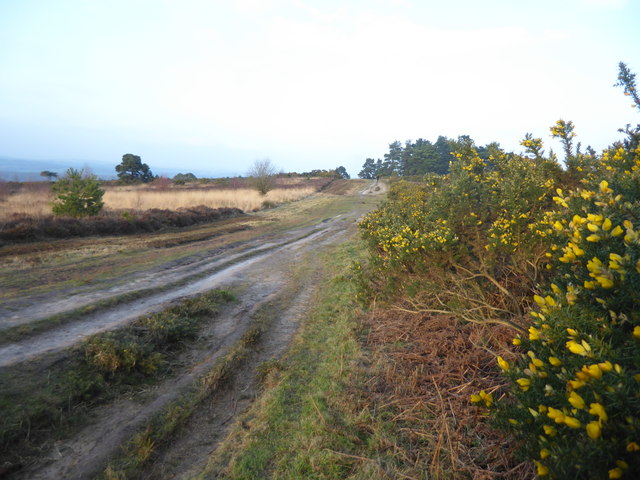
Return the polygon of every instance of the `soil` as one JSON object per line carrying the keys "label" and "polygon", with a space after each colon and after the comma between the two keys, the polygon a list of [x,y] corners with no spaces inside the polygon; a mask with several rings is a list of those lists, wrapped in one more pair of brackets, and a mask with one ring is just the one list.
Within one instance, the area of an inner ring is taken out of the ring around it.
{"label": "soil", "polygon": [[[149,422],[154,415],[191,388],[198,377],[208,370],[248,329],[258,311],[267,304],[277,306],[270,327],[250,356],[233,375],[227,386],[202,405],[166,446],[157,451],[155,460],[143,477],[158,479],[186,478],[189,472],[203,463],[223,437],[227,425],[248,406],[259,390],[255,369],[263,362],[278,357],[286,349],[311,301],[320,270],[317,252],[344,241],[355,233],[355,221],[374,206],[376,201],[361,201],[364,192],[354,195],[351,210],[309,226],[289,229],[222,248],[214,242],[197,254],[132,274],[119,285],[87,292],[85,287],[12,299],[11,306],[0,313],[11,314],[0,318],[0,328],[20,324],[27,325],[50,315],[92,305],[99,301],[117,296],[127,291],[163,287],[162,291],[86,315],[19,342],[0,347],[0,367],[20,362],[41,360],[58,351],[58,356],[90,335],[126,324],[143,315],[164,309],[177,299],[217,288],[231,289],[237,293],[238,301],[208,323],[196,345],[179,359],[180,370],[145,393],[144,400],[122,398],[94,410],[88,425],[73,437],[56,443],[46,455],[6,478],[27,479],[65,478],[70,480],[92,478],[104,469],[108,461],[133,434]],[[384,193],[387,187],[376,190],[375,186],[366,190],[366,195]]]}

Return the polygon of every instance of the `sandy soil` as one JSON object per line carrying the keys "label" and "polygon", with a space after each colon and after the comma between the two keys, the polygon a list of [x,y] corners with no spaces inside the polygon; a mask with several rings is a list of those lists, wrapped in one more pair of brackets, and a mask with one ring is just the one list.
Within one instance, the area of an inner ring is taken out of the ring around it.
{"label": "sandy soil", "polygon": [[[145,396],[145,401],[122,399],[96,409],[92,414],[90,424],[74,437],[56,444],[47,455],[9,477],[23,479],[87,479],[99,473],[121,445],[165,406],[190,388],[200,375],[209,369],[248,328],[256,311],[267,302],[278,302],[286,290],[286,302],[253,354],[233,376],[228,386],[203,405],[167,446],[160,450],[146,477],[160,479],[185,478],[189,471],[203,463],[224,435],[226,426],[249,405],[257,392],[256,367],[264,361],[279,356],[288,345],[308,307],[315,288],[319,269],[316,253],[327,246],[340,243],[355,233],[355,221],[374,204],[354,199],[352,212],[327,219],[317,225],[301,228],[216,251],[134,274],[125,285],[89,292],[71,291],[63,298],[56,298],[56,293],[29,299],[16,299],[9,318],[0,319],[0,325],[26,324],[57,312],[67,311],[117,295],[124,289],[143,289],[161,285],[169,287],[161,292],[88,315],[15,344],[0,347],[0,367],[37,358],[46,353],[61,351],[80,342],[89,335],[122,325],[148,313],[161,310],[177,299],[216,288],[232,287],[240,293],[238,301],[206,326],[200,341],[179,360],[185,366],[178,374],[165,380]],[[292,281],[292,272],[302,264],[307,270],[303,280]],[[387,187],[375,190],[375,185],[360,194],[383,194]],[[24,308],[15,310],[20,303]]]}

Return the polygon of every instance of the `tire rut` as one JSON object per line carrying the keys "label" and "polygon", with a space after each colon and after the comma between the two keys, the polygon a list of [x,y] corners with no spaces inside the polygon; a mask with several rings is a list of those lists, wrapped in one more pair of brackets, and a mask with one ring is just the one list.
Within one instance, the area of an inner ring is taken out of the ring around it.
{"label": "tire rut", "polygon": [[[336,228],[339,222],[335,221],[324,224],[324,228],[311,230],[268,245],[243,251],[235,260],[220,259],[214,260],[215,267],[209,263],[206,267],[212,269],[213,273],[180,286],[83,317],[82,319],[47,330],[42,333],[19,342],[0,347],[0,367],[6,366],[69,347],[80,342],[91,335],[126,324],[143,315],[156,312],[166,308],[168,303],[181,297],[190,296],[228,284],[239,281],[259,263],[272,258],[276,258],[288,249],[295,249],[313,242],[326,235],[331,235]],[[242,255],[247,256],[246,260],[237,261]]]}

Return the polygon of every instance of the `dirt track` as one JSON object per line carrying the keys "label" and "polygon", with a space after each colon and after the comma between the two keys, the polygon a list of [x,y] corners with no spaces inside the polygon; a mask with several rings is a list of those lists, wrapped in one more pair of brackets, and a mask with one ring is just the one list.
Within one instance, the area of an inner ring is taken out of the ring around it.
{"label": "dirt track", "polygon": [[[231,288],[238,292],[239,301],[205,327],[201,341],[179,360],[184,366],[181,372],[156,386],[143,403],[120,399],[93,412],[91,424],[73,438],[55,445],[45,457],[18,472],[13,478],[45,479],[50,478],[81,479],[90,478],[100,472],[121,444],[150,420],[153,415],[192,386],[194,381],[223,355],[228,347],[238,340],[251,324],[254,313],[265,304],[277,305],[277,313],[257,350],[234,376],[229,386],[195,414],[189,423],[169,446],[160,451],[146,478],[184,478],[187,472],[204,460],[224,434],[225,426],[250,403],[256,390],[255,369],[261,362],[279,356],[289,343],[312,298],[320,266],[317,260],[317,251],[344,241],[355,232],[355,221],[375,204],[373,200],[362,201],[362,193],[353,195],[350,209],[313,224],[257,238],[222,249],[213,243],[193,257],[171,262],[132,274],[124,284],[103,289],[65,289],[63,298],[58,291],[16,300],[10,309],[4,309],[11,315],[0,319],[0,328],[32,322],[52,314],[71,310],[116,296],[124,291],[148,289],[162,285],[165,290],[83,316],[17,343],[0,347],[0,367],[35,358],[73,346],[91,334],[116,327],[148,313],[164,309],[172,300],[217,288]],[[304,268],[304,275],[292,276]],[[16,306],[29,305],[19,311]]]}

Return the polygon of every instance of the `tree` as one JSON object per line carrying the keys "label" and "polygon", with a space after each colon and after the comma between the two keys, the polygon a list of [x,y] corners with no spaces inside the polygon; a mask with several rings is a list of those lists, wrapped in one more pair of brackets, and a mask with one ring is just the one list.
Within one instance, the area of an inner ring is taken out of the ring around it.
{"label": "tree", "polygon": [[363,179],[375,179],[377,175],[377,171],[375,161],[373,158],[367,158],[361,170],[358,174],[359,177]]}
{"label": "tree", "polygon": [[337,176],[344,179],[350,179],[350,176],[345,168],[346,167],[340,166],[335,169],[335,171]]}
{"label": "tree", "polygon": [[384,155],[384,161],[382,171],[378,171],[378,175],[389,176],[400,173],[400,167],[402,159],[402,145],[399,141],[395,141],[389,145],[389,153]]}
{"label": "tree", "polygon": [[57,196],[53,204],[52,209],[54,215],[78,217],[96,215],[102,208],[104,204],[102,200],[104,192],[97,177],[82,170],[79,171],[70,167],[63,177],[53,184],[52,190]]}
{"label": "tree", "polygon": [[45,171],[40,172],[40,176],[45,177],[47,177],[50,182],[54,180],[53,179],[58,177],[58,175],[56,172],[48,171],[45,170]]}
{"label": "tree", "polygon": [[[633,100],[636,108],[640,109],[640,97],[637,90],[636,80],[635,79],[636,75],[632,73],[625,63],[619,62],[619,68],[618,81],[614,86],[624,87],[624,94],[631,97]],[[627,134],[628,138],[624,142],[625,148],[629,151],[633,151],[637,149],[640,144],[640,123],[633,129],[630,124],[627,124],[625,129],[619,129],[620,132]]]}
{"label": "tree", "polygon": [[141,162],[141,157],[133,154],[125,154],[122,158],[122,162],[118,165],[115,168],[121,183],[129,184],[134,183],[146,183],[151,181],[155,178],[148,165]]}
{"label": "tree", "polygon": [[256,188],[261,195],[265,195],[273,188],[274,182],[274,177],[277,172],[276,168],[268,158],[263,159],[257,159],[249,170],[248,176],[252,178],[254,187]]}
{"label": "tree", "polygon": [[189,182],[193,182],[197,181],[197,177],[192,173],[188,173],[184,174],[183,173],[179,173],[174,176],[172,180],[174,184],[182,185]]}

